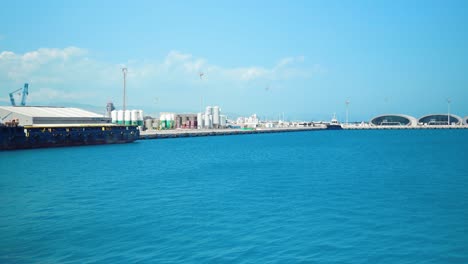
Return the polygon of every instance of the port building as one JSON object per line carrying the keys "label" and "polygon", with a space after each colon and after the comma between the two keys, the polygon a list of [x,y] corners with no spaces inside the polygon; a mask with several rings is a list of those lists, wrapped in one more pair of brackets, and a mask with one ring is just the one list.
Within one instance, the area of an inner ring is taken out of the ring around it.
{"label": "port building", "polygon": [[371,119],[370,124],[374,126],[416,126],[417,124],[417,119],[411,116],[399,114],[384,114],[386,115],[382,115],[375,117]]}
{"label": "port building", "polygon": [[0,122],[2,123],[14,120],[18,120],[18,124],[21,126],[32,126],[55,125],[71,125],[96,124],[111,123],[112,118],[95,113],[77,108],[59,107],[25,106],[0,106]]}
{"label": "port building", "polygon": [[[448,123],[449,115],[447,114],[430,114],[432,115],[428,115],[421,117],[418,121],[418,123],[424,125],[447,125]],[[463,122],[462,118],[456,115],[450,114],[450,124],[453,125],[461,125]]]}

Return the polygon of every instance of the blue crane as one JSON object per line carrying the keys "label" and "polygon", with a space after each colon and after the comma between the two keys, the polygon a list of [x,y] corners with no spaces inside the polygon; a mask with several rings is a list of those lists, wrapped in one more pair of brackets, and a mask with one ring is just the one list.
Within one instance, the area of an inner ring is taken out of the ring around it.
{"label": "blue crane", "polygon": [[14,98],[14,94],[22,90],[21,97],[21,106],[25,106],[26,104],[26,100],[28,93],[29,95],[28,88],[29,87],[28,83],[25,83],[23,88],[21,88],[10,93],[9,95],[12,106],[16,106],[15,100]]}

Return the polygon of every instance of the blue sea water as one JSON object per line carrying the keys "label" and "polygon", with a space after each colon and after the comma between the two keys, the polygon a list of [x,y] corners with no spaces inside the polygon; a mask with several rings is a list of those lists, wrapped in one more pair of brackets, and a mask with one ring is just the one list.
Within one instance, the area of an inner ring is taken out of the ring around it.
{"label": "blue sea water", "polygon": [[140,141],[132,144],[47,149],[0,152],[0,263],[468,263],[468,130],[390,130],[386,131],[330,131],[172,139]]}

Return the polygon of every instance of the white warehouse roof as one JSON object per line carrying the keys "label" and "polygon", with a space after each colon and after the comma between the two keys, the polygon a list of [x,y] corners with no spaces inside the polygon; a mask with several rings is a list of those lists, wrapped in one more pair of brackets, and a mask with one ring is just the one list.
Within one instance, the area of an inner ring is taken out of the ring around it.
{"label": "white warehouse roof", "polygon": [[92,112],[91,112],[77,108],[55,107],[28,106],[0,106],[0,109],[10,112],[32,117],[97,117],[99,118],[103,116]]}
{"label": "white warehouse roof", "polygon": [[75,124],[95,124],[110,123],[111,119],[95,113],[78,108],[56,107],[26,106],[0,106],[0,122],[7,122],[13,120],[18,119],[20,125],[46,125]]}

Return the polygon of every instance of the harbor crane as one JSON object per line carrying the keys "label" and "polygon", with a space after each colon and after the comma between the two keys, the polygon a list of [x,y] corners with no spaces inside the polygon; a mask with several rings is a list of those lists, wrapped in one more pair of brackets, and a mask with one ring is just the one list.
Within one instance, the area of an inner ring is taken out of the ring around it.
{"label": "harbor crane", "polygon": [[16,106],[15,100],[14,98],[14,94],[22,90],[21,95],[21,106],[25,106],[26,104],[26,99],[29,92],[28,91],[29,84],[27,83],[25,83],[23,88],[21,88],[10,93],[9,92],[10,101],[12,106]]}

